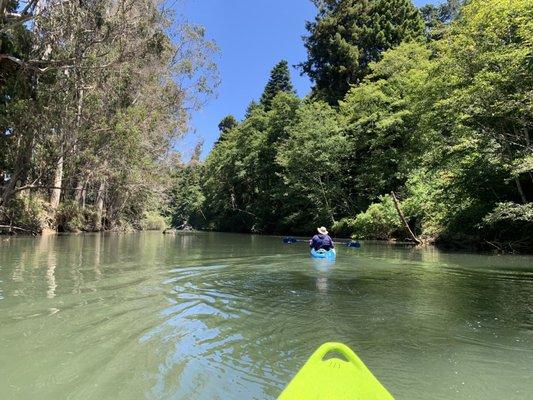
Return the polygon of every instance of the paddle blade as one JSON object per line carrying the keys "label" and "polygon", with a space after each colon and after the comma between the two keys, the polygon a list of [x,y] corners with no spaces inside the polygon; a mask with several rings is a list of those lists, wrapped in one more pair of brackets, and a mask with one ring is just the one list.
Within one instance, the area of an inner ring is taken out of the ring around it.
{"label": "paddle blade", "polygon": [[345,244],[347,245],[345,246],[355,248],[360,248],[361,246],[360,242],[356,241],[352,241]]}
{"label": "paddle blade", "polygon": [[292,237],[284,237],[283,239],[283,243],[288,244],[293,244],[299,241],[296,238]]}

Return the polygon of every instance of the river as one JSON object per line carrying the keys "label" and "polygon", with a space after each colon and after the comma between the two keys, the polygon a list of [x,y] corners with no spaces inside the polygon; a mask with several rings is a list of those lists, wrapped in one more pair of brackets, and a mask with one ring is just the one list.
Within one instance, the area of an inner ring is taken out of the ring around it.
{"label": "river", "polygon": [[209,233],[162,234],[156,232],[131,234],[97,234],[52,236],[36,238],[0,238],[0,399],[275,399],[312,352],[325,341],[340,341],[350,346],[398,400],[526,399],[533,398],[533,257],[484,255],[411,248],[399,245],[364,243],[360,249],[339,248],[335,264],[310,259],[305,244],[284,245],[278,237]]}

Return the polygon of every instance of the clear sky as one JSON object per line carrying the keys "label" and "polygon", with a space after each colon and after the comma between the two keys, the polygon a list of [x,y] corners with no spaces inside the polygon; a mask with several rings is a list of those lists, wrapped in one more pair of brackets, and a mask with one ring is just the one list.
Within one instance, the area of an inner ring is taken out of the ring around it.
{"label": "clear sky", "polygon": [[[203,157],[207,155],[219,134],[217,125],[224,116],[231,114],[241,120],[250,101],[259,98],[268,79],[270,70],[280,59],[286,59],[291,66],[305,60],[306,54],[301,37],[306,34],[305,21],[313,19],[316,13],[315,7],[310,0],[187,0],[184,4],[180,4],[179,12],[184,14],[189,21],[203,25],[206,29],[208,38],[214,39],[220,49],[217,59],[221,81],[216,97],[211,99],[203,109],[193,115],[190,133],[175,147],[187,158],[195,144],[200,140],[204,141]],[[291,72],[293,83],[299,96],[306,96],[312,84],[306,76],[300,76],[299,71],[294,67]],[[430,0],[414,0],[417,6],[428,4]]]}

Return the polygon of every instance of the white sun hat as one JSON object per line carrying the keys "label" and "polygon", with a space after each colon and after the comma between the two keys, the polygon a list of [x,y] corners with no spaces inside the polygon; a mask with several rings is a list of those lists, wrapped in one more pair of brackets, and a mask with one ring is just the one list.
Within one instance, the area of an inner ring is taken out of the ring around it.
{"label": "white sun hat", "polygon": [[326,235],[328,234],[328,232],[326,228],[322,226],[323,227],[317,228],[317,229],[319,233]]}

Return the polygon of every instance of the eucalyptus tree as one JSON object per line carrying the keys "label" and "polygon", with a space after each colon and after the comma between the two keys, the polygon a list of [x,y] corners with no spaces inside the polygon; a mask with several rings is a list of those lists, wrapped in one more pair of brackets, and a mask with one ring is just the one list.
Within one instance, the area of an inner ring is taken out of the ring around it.
{"label": "eucalyptus tree", "polygon": [[149,0],[69,2],[41,2],[29,8],[31,24],[13,23],[4,17],[1,31],[9,33],[22,44],[11,43],[2,47],[0,56],[2,79],[9,84],[2,87],[3,102],[0,117],[3,143],[8,149],[2,156],[2,168],[10,178],[2,187],[1,206],[5,209],[18,193],[30,190],[40,196],[49,194],[50,219],[63,202],[90,203],[94,214],[93,226],[97,229],[114,226],[121,221],[136,223],[147,207],[155,207],[164,200],[169,171],[164,160],[171,150],[173,141],[186,130],[189,112],[201,106],[216,84],[216,67],[212,61],[216,46],[205,38],[205,29],[178,20],[158,2]]}

